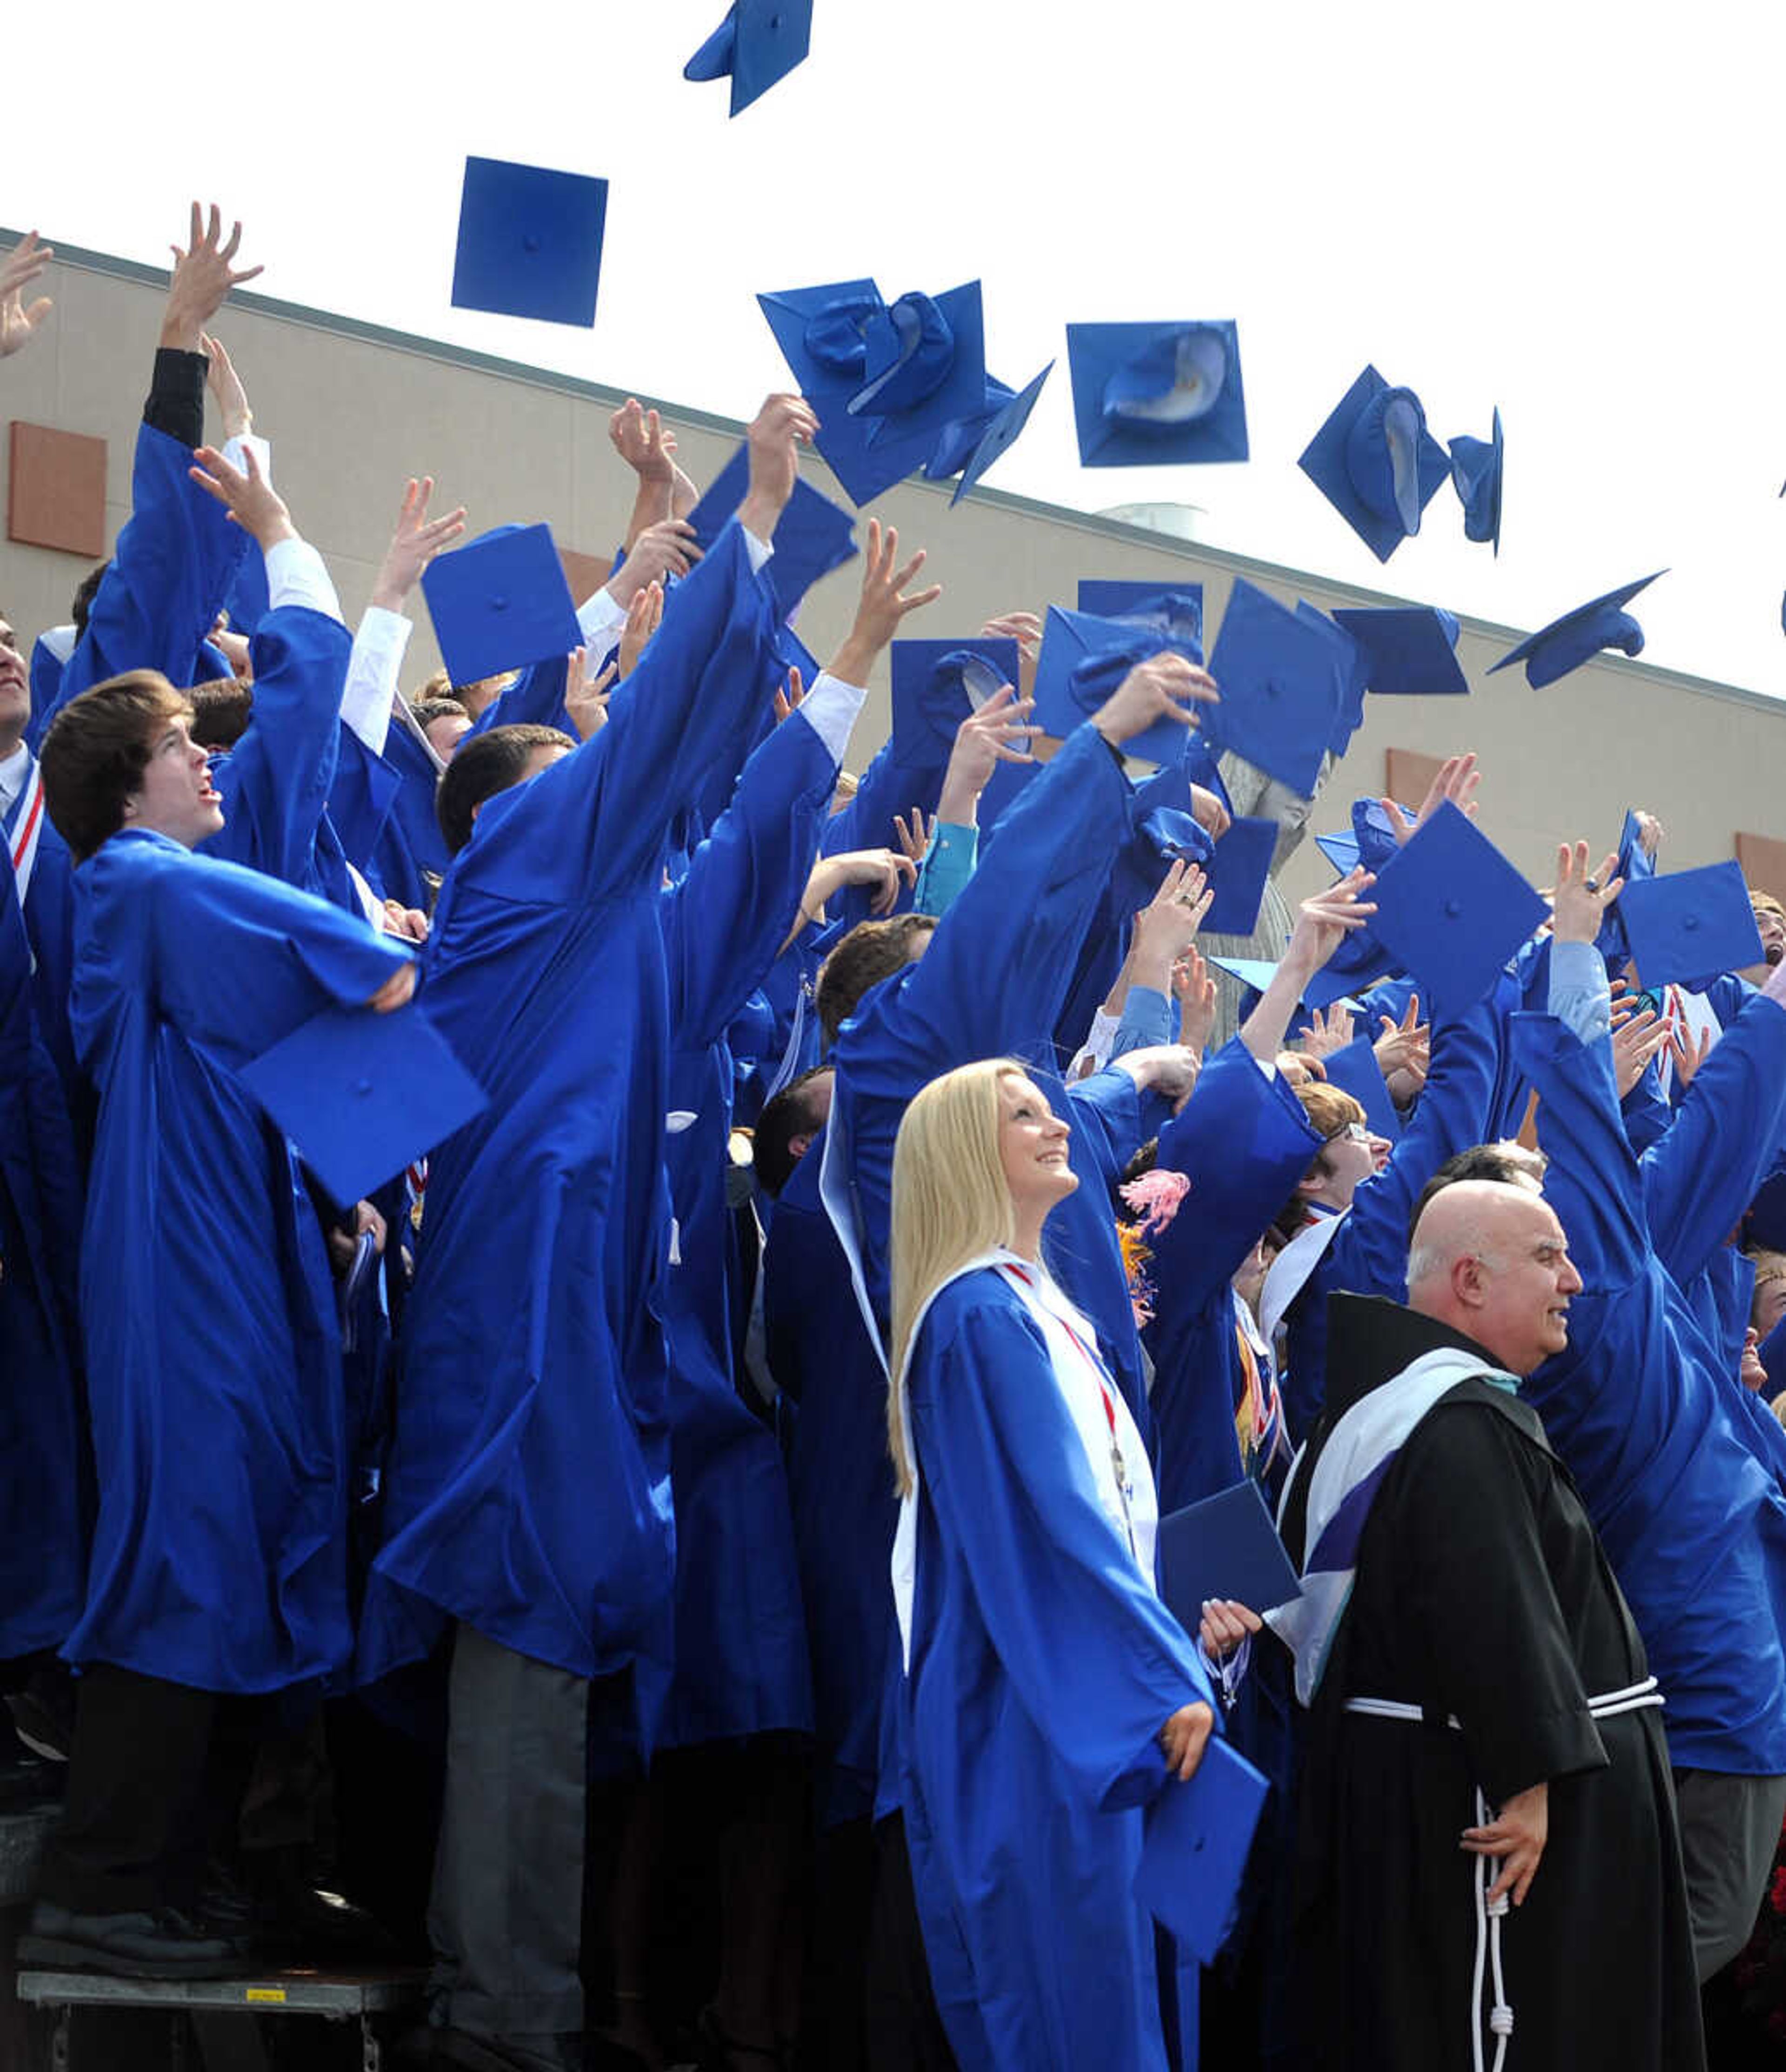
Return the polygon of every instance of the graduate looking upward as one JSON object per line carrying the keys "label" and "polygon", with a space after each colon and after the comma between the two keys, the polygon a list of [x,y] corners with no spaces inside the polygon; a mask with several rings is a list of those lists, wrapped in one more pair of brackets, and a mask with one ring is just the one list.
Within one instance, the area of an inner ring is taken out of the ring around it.
{"label": "graduate looking upward", "polygon": [[246,1775],[213,1753],[254,1749],[251,1700],[341,1673],[352,1653],[346,1572],[347,1450],[335,1297],[321,1225],[293,1151],[236,1074],[324,1008],[401,1009],[415,987],[409,954],[356,921],[261,874],[192,853],[220,826],[224,804],[188,732],[189,707],[163,676],[141,671],[96,687],[63,707],[43,744],[45,797],[77,863],[73,1034],[100,1099],[80,1281],[98,1503],[84,1609],[62,1651],[83,1672],[64,1822],[47,1857],[29,1946],[43,1962],[120,1967],[150,1976],[210,1975],[233,1967],[240,1947],[204,1922],[206,1854],[230,1844]]}
{"label": "graduate looking upward", "polygon": [[635,1763],[649,1749],[672,1663],[675,1555],[661,1310],[670,1233],[663,1179],[671,1033],[660,896],[671,826],[753,711],[772,671],[773,613],[763,564],[816,419],[798,397],[775,396],[750,428],[749,492],[608,706],[607,722],[579,747],[547,728],[500,729],[464,741],[442,780],[440,823],[454,851],[426,955],[435,1019],[492,1096],[490,1109],[433,1155],[397,1383],[396,1435],[385,1472],[385,1530],[361,1614],[360,1669],[369,1678],[453,1638],[447,1794],[434,1897],[443,2025],[526,2064],[570,2062],[585,2021],[578,1969],[587,1715],[593,1678]]}

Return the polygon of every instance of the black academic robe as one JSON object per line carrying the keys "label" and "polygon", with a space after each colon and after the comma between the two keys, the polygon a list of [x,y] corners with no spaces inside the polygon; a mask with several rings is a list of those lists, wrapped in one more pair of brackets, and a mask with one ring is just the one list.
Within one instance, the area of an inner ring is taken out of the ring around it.
{"label": "black academic robe", "polygon": [[[1403,2072],[1468,2072],[1495,2060],[1486,2012],[1497,1995],[1477,1989],[1476,1859],[1459,1848],[1461,1830],[1479,1823],[1479,1790],[1489,1807],[1544,1778],[1549,1782],[1548,1844],[1526,1899],[1501,1925],[1502,1994],[1516,2021],[1508,2061],[1521,2072],[1695,2072],[1705,2062],[1670,1775],[1659,1708],[1592,1720],[1586,1700],[1636,1685],[1648,1675],[1642,1644],[1568,1473],[1550,1451],[1537,1415],[1507,1389],[1475,1379],[1451,1389],[1415,1426],[1388,1466],[1360,1541],[1354,1586],[1311,1710],[1298,1906],[1309,2066]],[[1469,1340],[1389,1301],[1340,1296],[1329,1308],[1328,1412],[1299,1471],[1287,1523],[1293,1553],[1300,1547],[1307,1478],[1333,1420],[1426,1351]],[[1434,1725],[1360,1716],[1344,1708],[1352,1696],[1414,1703]]]}

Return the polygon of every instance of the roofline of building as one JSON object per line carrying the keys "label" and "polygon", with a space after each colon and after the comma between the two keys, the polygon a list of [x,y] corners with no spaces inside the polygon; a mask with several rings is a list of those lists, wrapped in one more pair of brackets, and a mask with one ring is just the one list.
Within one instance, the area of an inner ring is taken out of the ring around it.
{"label": "roofline of building", "polygon": [[[1294,569],[1129,522],[1016,495],[981,483],[974,496],[999,509],[1076,529],[1096,538],[1179,556],[1217,566],[1233,574],[1295,590],[1311,585],[1364,606],[1420,603],[1316,573]],[[231,306],[358,342],[383,346],[474,372],[553,391],[612,408],[638,393],[360,319],[239,290],[230,296]],[[1780,697],[1744,687],[1602,652],[1596,664],[1671,689],[1775,713],[1786,709]],[[167,285],[167,269],[52,240],[56,263],[161,290]],[[685,426],[735,440],[747,429],[741,421],[668,399],[640,395],[639,401]],[[1512,646],[1527,636],[1527,630],[1458,614],[1459,627]],[[952,495],[952,487],[914,475],[903,486],[940,496]],[[0,244],[14,246],[26,233],[0,227]]]}

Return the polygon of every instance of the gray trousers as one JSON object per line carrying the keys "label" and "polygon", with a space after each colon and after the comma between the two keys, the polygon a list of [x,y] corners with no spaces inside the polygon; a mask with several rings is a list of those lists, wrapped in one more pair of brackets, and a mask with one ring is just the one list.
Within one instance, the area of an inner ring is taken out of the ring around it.
{"label": "gray trousers", "polygon": [[1674,1771],[1681,1840],[1698,1979],[1707,1982],[1743,1949],[1753,1931],[1786,1815],[1786,1777],[1736,1775],[1689,1767]]}
{"label": "gray trousers", "polygon": [[583,1996],[579,1972],[583,1882],[588,1682],[518,1654],[461,1623],[456,1630],[450,1682],[448,1755],[442,1820],[429,1910],[429,1932],[435,1955],[433,2018],[438,2024],[485,2035],[576,2034],[583,2028]]}

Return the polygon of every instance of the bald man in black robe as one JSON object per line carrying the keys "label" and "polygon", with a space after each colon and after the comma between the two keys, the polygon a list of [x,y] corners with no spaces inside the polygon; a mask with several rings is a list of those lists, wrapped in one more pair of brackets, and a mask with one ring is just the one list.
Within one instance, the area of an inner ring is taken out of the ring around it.
{"label": "bald man in black robe", "polygon": [[1525,1187],[1465,1181],[1435,1194],[1417,1227],[1409,1274],[1410,1306],[1340,1294],[1331,1299],[1327,1404],[1292,1489],[1286,1538],[1305,1568],[1308,1594],[1286,1623],[1311,1709],[1298,1907],[1309,2066],[1393,2072],[1697,2072],[1705,2062],[1673,1799],[1660,1708],[1638,1634],[1574,1488],[1516,1383],[1566,1342],[1568,1297],[1581,1287],[1554,1214]]}

